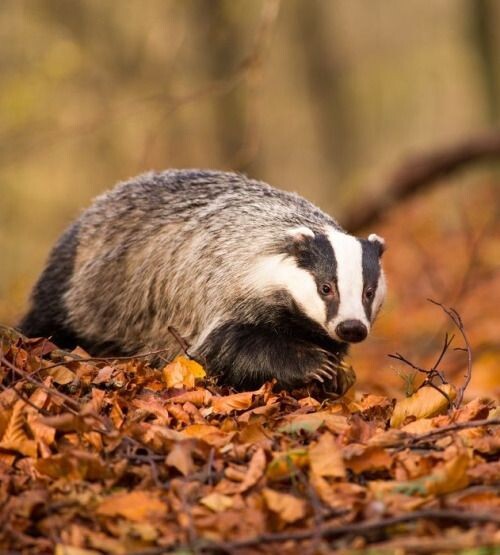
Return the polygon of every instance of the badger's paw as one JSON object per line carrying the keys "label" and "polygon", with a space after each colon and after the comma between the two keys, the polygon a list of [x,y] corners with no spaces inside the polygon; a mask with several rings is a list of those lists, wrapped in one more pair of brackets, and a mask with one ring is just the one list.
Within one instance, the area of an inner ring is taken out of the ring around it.
{"label": "badger's paw", "polygon": [[313,368],[306,373],[305,379],[306,383],[319,383],[325,392],[341,396],[345,394],[356,381],[356,377],[352,368],[343,362],[339,362],[338,358],[334,354],[316,347],[313,359],[315,363]]}

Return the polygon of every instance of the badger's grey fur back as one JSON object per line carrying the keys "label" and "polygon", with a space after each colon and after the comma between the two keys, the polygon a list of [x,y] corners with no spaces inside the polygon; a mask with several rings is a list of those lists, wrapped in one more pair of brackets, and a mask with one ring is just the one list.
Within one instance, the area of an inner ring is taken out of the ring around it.
{"label": "badger's grey fur back", "polygon": [[[269,359],[280,355],[269,353],[268,338],[276,334],[276,346],[287,350],[280,332],[300,345],[312,345],[340,359],[345,349],[344,342],[332,339],[318,323],[312,322],[285,287],[255,287],[256,260],[269,260],[295,250],[293,234],[298,230],[299,242],[309,234],[324,233],[325,229],[340,230],[336,222],[300,196],[279,191],[263,183],[232,173],[192,170],[149,173],[120,184],[96,200],[61,238],[33,292],[31,309],[19,327],[29,336],[51,336],[63,346],[81,345],[94,354],[130,354],[166,348],[165,357],[173,357],[179,350],[179,345],[167,328],[172,325],[191,346],[191,352],[206,362],[210,369],[223,374],[227,382],[244,387],[274,376],[286,386],[298,385],[312,369],[298,368],[289,375],[287,353],[277,362],[281,369],[269,369]],[[262,324],[267,331],[264,335],[259,331]]]}

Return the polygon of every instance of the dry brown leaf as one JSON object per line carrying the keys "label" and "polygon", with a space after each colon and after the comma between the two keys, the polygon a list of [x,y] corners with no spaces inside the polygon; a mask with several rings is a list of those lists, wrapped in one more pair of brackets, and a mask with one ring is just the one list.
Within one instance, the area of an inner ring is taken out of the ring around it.
{"label": "dry brown leaf", "polygon": [[382,496],[386,492],[403,493],[407,495],[440,495],[450,493],[467,487],[469,480],[467,472],[469,466],[470,458],[467,452],[464,450],[458,452],[455,456],[446,462],[434,468],[430,474],[417,479],[404,482],[388,481],[382,482],[371,482],[369,485],[370,489],[375,493]]}
{"label": "dry brown leaf", "polygon": [[118,493],[105,498],[98,506],[96,510],[97,514],[107,516],[120,516],[135,522],[143,522],[158,516],[162,516],[167,512],[168,508],[165,502],[159,499],[158,494],[154,491],[141,491]]}
{"label": "dry brown leaf", "polygon": [[244,479],[239,488],[239,492],[242,493],[246,491],[258,482],[263,475],[265,470],[266,464],[266,458],[264,450],[259,447],[253,455],[249,465],[248,470],[246,474]]}
{"label": "dry brown leaf", "polygon": [[269,488],[264,488],[262,492],[263,497],[269,510],[279,515],[282,520],[287,523],[292,523],[305,517],[306,513],[306,505],[305,501],[287,493],[282,493]]}
{"label": "dry brown leaf", "polygon": [[60,385],[66,385],[73,382],[76,378],[76,374],[68,368],[64,366],[58,366],[45,371],[47,375],[51,376],[54,382]]}
{"label": "dry brown leaf", "polygon": [[209,404],[212,397],[212,395],[209,391],[205,389],[200,388],[193,391],[189,391],[178,394],[173,396],[168,399],[168,403],[185,404],[183,403],[189,402],[198,407],[201,407]]}
{"label": "dry brown leaf", "polygon": [[216,492],[214,492],[200,499],[200,503],[215,512],[221,512],[225,511],[233,506],[234,502],[233,498],[229,496]]}
{"label": "dry brown leaf", "polygon": [[272,461],[268,465],[266,472],[266,475],[269,480],[280,480],[294,475],[301,469],[305,468],[309,463],[308,450],[303,448],[301,449],[295,449],[275,454]]}
{"label": "dry brown leaf", "polygon": [[351,444],[343,449],[343,454],[345,467],[358,474],[369,471],[376,471],[390,468],[392,463],[393,457],[384,448],[376,446],[368,446],[357,444]]}
{"label": "dry brown leaf", "polygon": [[43,418],[37,413],[31,412],[27,414],[27,422],[30,430],[36,440],[41,441],[48,445],[54,445],[55,439],[56,429],[44,423]]}
{"label": "dry brown leaf", "polygon": [[[449,406],[448,401],[444,395],[432,387],[427,386],[421,388],[414,394],[410,397],[401,400],[396,403],[391,420],[391,426],[397,428],[404,424],[407,417],[413,417],[417,419],[432,417],[446,410]],[[442,384],[440,388],[452,401],[456,396],[456,390],[451,384]]]}
{"label": "dry brown leaf", "polygon": [[255,392],[243,392],[221,397],[212,397],[212,406],[215,414],[228,414],[234,411],[241,411],[249,409],[252,404]]}
{"label": "dry brown leaf", "polygon": [[234,432],[223,432],[216,426],[201,424],[193,424],[183,429],[182,434],[188,437],[194,437],[202,440],[215,447],[221,447],[225,445],[231,440],[234,435]]}
{"label": "dry brown leaf", "polygon": [[325,431],[321,436],[318,442],[312,444],[309,448],[309,460],[311,473],[321,477],[325,477],[344,478],[346,473],[342,454],[335,441],[331,433]]}
{"label": "dry brown leaf", "polygon": [[0,443],[0,448],[17,452],[30,457],[36,457],[37,453],[37,448],[36,443],[33,439],[29,438],[24,428],[26,424],[26,415],[25,411],[26,403],[19,399],[14,406],[7,426]]}
{"label": "dry brown leaf", "polygon": [[166,464],[177,469],[182,475],[186,476],[194,472],[195,468],[192,456],[192,448],[189,441],[184,441],[182,442],[176,442],[173,446],[166,459]]}

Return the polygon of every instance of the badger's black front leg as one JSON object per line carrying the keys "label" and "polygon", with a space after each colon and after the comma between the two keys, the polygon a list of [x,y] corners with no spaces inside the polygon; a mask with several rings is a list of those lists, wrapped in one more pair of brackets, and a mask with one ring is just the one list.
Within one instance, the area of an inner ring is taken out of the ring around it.
{"label": "badger's black front leg", "polygon": [[264,326],[242,324],[237,322],[228,322],[214,330],[197,350],[194,356],[203,360],[212,374],[218,377],[221,383],[225,383],[239,389],[252,389],[275,377],[282,388],[291,389],[303,386],[309,382],[316,381],[323,384],[326,390],[333,393],[343,394],[353,384],[354,379],[346,375],[343,369],[339,367],[341,353],[333,353],[313,343],[295,339],[293,336],[282,334],[275,330]]}

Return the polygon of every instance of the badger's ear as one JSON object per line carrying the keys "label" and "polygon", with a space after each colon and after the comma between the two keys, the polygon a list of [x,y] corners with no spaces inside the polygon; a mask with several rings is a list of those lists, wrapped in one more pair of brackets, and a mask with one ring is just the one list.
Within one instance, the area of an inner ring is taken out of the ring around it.
{"label": "badger's ear", "polygon": [[372,243],[377,245],[378,247],[379,252],[379,256],[382,256],[386,249],[386,244],[384,239],[376,234],[373,233],[368,236],[368,240]]}
{"label": "badger's ear", "polygon": [[296,256],[301,252],[307,249],[311,241],[315,236],[314,232],[309,228],[305,226],[299,226],[288,230],[286,236],[286,243],[287,251],[292,255]]}

